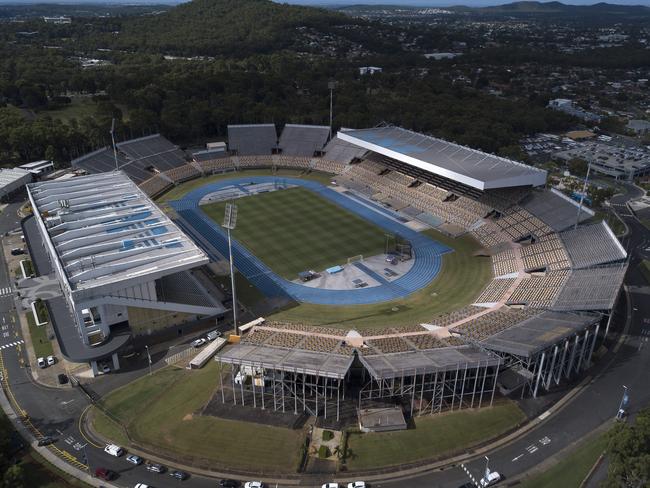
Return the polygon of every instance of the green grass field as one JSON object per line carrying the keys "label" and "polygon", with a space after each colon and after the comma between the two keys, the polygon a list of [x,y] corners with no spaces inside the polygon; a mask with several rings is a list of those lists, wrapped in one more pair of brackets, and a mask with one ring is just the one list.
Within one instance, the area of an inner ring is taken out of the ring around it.
{"label": "green grass field", "polygon": [[47,336],[47,325],[37,326],[31,310],[26,313],[26,317],[28,322],[30,334],[36,357],[46,357],[53,354],[53,350],[51,342]]}
{"label": "green grass field", "polygon": [[[345,264],[348,258],[357,255],[371,256],[383,253],[385,237],[382,229],[306,189],[297,187],[285,190],[265,193],[237,199],[238,215],[237,227],[233,236],[279,275],[290,280],[296,279],[299,272],[312,269],[320,272],[331,266]],[[226,203],[220,202],[201,207],[203,211],[218,223],[222,222]]]}
{"label": "green grass field", "polygon": [[[241,469],[262,469],[270,471],[293,471],[296,467],[303,435],[301,431],[265,426],[252,423],[225,420],[210,416],[203,416],[198,413],[212,396],[218,384],[218,370],[216,362],[211,361],[202,369],[193,371],[174,367],[167,367],[150,376],[145,376],[128,385],[109,394],[102,402],[102,406],[125,427],[134,442],[159,453],[187,462],[201,462]],[[93,425],[95,429],[109,439],[119,442],[125,441],[124,435],[117,426],[103,415],[95,415]]]}
{"label": "green grass field", "polygon": [[300,304],[272,315],[271,319],[337,327],[364,329],[416,324],[430,320],[434,316],[460,308],[472,302],[492,278],[491,259],[472,255],[481,247],[474,239],[468,236],[453,239],[431,229],[425,233],[437,241],[454,249],[454,251],[443,255],[442,269],[433,281],[428,286],[404,299],[367,305],[343,306],[329,306],[309,304]]}
{"label": "green grass field", "polygon": [[507,401],[488,408],[476,410],[466,410],[440,415],[415,417],[416,428],[397,432],[360,434],[355,433],[350,435],[348,442],[350,453],[347,463],[350,470],[364,470],[415,462],[427,459],[441,458],[466,449],[478,443],[495,437],[508,431],[524,420],[524,415],[514,402]]}
{"label": "green grass field", "polygon": [[599,435],[589,437],[581,442],[567,455],[563,456],[559,463],[541,473],[531,477],[523,481],[520,486],[523,488],[552,488],[561,486],[568,488],[578,488],[593,466],[599,457],[607,447],[607,434],[597,434]]}

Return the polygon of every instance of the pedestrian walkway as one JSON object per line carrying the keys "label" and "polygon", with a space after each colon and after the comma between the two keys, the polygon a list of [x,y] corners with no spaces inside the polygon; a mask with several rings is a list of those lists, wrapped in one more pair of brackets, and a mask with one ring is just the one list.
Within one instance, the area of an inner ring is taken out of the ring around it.
{"label": "pedestrian walkway", "polygon": [[2,345],[0,345],[0,350],[1,350],[18,346],[19,345],[24,344],[24,340],[21,339],[21,340],[9,343]]}

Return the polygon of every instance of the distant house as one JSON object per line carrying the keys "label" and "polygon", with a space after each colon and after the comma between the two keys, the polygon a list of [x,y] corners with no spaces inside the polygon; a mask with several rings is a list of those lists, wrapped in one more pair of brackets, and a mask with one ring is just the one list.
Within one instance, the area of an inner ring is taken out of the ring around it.
{"label": "distant house", "polygon": [[438,52],[434,53],[427,53],[423,55],[427,59],[432,59],[437,61],[440,60],[449,59],[453,59],[457,57],[462,55],[462,53],[446,52]]}
{"label": "distant house", "polygon": [[363,76],[364,75],[373,75],[377,73],[380,73],[384,70],[380,67],[369,66],[365,67],[359,67],[359,74]]}
{"label": "distant house", "polygon": [[548,107],[568,114],[589,122],[599,123],[602,118],[598,115],[587,111],[577,106],[571,99],[557,99],[549,100]]}
{"label": "distant house", "polygon": [[72,23],[72,19],[70,17],[66,16],[53,16],[49,17],[45,16],[47,17],[43,17],[44,22],[48,23],[57,24],[70,24]]}
{"label": "distant house", "polygon": [[627,128],[632,131],[637,135],[641,135],[650,133],[650,121],[645,120],[633,119],[628,122]]}

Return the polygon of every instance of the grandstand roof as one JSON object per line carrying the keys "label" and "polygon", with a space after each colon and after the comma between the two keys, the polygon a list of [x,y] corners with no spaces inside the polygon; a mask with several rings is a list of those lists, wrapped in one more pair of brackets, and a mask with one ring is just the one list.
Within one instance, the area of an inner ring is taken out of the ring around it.
{"label": "grandstand roof", "polygon": [[46,245],[52,249],[51,255],[56,255],[58,262],[56,267],[72,291],[80,295],[92,295],[91,290],[102,287],[102,291],[121,289],[207,263],[209,258],[122,172],[113,172],[58,181],[39,182],[28,186],[30,196]]}
{"label": "grandstand roof", "polygon": [[277,139],[276,128],[274,124],[245,124],[243,125],[228,125],[228,146],[231,151],[236,151],[237,155],[243,156],[246,155],[263,155],[272,154],[273,150],[277,147]]}
{"label": "grandstand roof", "polygon": [[485,351],[473,346],[463,346],[459,347],[448,347],[425,350],[367,356],[362,354],[358,357],[372,376],[376,378],[390,378],[418,374],[455,370],[459,367],[464,368],[466,364],[470,367],[491,366],[499,364],[499,358]]}
{"label": "grandstand roof", "polygon": [[[556,189],[552,189],[549,191],[532,191],[530,194],[520,205],[541,220],[555,231],[561,231],[575,224],[578,213],[579,203],[571,199]],[[588,219],[594,216],[594,212],[583,205],[580,215],[580,222]]]}
{"label": "grandstand roof", "polygon": [[184,153],[175,145],[159,134],[150,135],[125,141],[117,144],[117,149],[127,155],[130,160],[129,164],[133,164],[133,162],[139,162],[145,166],[153,166],[160,171],[165,171],[186,163]]}
{"label": "grandstand roof", "polygon": [[348,142],[341,140],[337,135],[330,140],[324,148],[325,158],[326,159],[343,163],[349,163],[355,158],[360,158],[367,152],[366,150]]}
{"label": "grandstand roof", "polygon": [[515,325],[485,339],[482,343],[490,349],[523,357],[529,357],[534,354],[591,325],[600,320],[600,316],[592,314],[577,314],[547,311],[540,314],[524,320]]}
{"label": "grandstand roof", "polygon": [[625,276],[627,265],[616,264],[615,265],[586,269],[572,270],[570,276],[558,295],[552,307],[555,310],[611,310],[614,305]]}
{"label": "grandstand roof", "polygon": [[284,155],[312,157],[315,152],[323,150],[329,136],[330,127],[326,126],[303,125],[291,124],[286,124],[282,132],[278,145]]}
{"label": "grandstand roof", "polygon": [[510,160],[404,129],[392,126],[341,132],[337,133],[339,138],[358,146],[395,159],[427,171],[481,190],[529,185],[538,186],[545,184],[547,175],[545,171]]}
{"label": "grandstand roof", "polygon": [[283,348],[245,343],[241,343],[225,350],[217,356],[217,360],[223,363],[267,368],[281,371],[302,372],[323,377],[342,378],[347,373],[354,359],[354,355],[344,355],[320,352]]}
{"label": "grandstand roof", "polygon": [[584,268],[623,260],[627,257],[627,253],[613,232],[604,220],[595,224],[581,226],[577,228],[564,231],[559,234],[571,260],[573,268]]}
{"label": "grandstand roof", "polygon": [[0,169],[0,196],[3,196],[16,190],[32,180],[32,173],[24,169],[18,168],[14,168],[12,169]]}

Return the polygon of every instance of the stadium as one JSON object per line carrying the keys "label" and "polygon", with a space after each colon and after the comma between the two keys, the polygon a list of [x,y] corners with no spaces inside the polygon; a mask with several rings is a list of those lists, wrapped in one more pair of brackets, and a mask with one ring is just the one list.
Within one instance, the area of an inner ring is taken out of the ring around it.
{"label": "stadium", "polygon": [[[227,295],[216,298],[200,268],[225,269],[229,258],[228,235],[222,223],[226,203],[236,203],[238,216],[231,252],[241,285],[255,288],[260,306],[243,309],[254,320],[214,356],[219,365],[218,390],[211,403],[231,415],[253,408],[279,416],[312,415],[335,426],[357,418],[365,430],[382,430],[404,426],[404,417],[492,405],[496,396],[514,392],[535,397],[578,376],[591,366],[594,351],[607,335],[627,267],[627,253],[607,224],[596,219],[593,212],[554,189],[546,189],[547,175],[543,170],[394,126],[340,131],[330,139],[330,127],[286,124],[278,138],[274,124],[229,125],[227,147],[188,154],[158,134],[98,150],[71,162],[89,189],[101,182],[103,199],[89,203],[89,196],[58,182],[35,183],[28,187],[36,223],[26,235],[33,243],[43,241],[56,274],[67,294],[67,308],[76,318],[76,359],[95,363],[127,346],[131,317],[142,317],[142,309],[192,314],[197,321],[226,314]],[[102,333],[97,345],[88,339],[89,321]],[[386,420],[375,415],[388,405],[400,412]],[[61,333],[63,320],[54,319],[59,341],[75,335]],[[110,187],[123,184],[132,197]],[[172,286],[180,272],[183,286]],[[66,225],[86,236],[79,239]],[[165,230],[149,233],[164,222]],[[91,261],[74,257],[96,255]]]}

